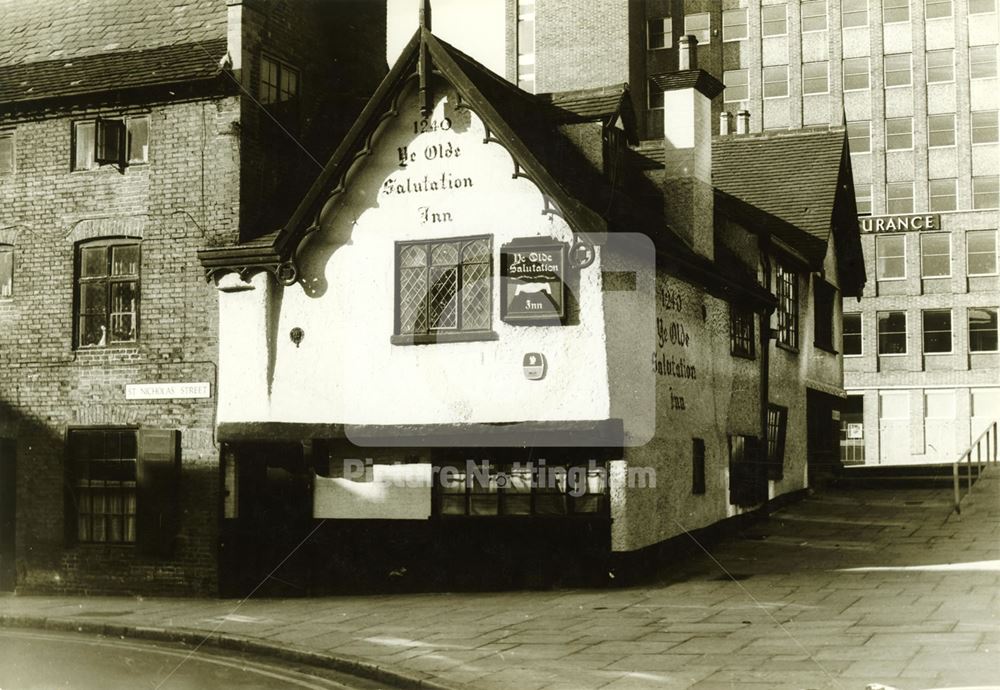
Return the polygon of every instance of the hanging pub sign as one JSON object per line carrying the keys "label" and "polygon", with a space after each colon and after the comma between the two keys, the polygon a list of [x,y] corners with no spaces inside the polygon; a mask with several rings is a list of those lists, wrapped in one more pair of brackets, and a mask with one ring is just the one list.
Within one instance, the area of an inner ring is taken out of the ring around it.
{"label": "hanging pub sign", "polygon": [[502,285],[501,316],[504,321],[515,323],[560,321],[565,313],[564,292],[564,277],[566,262],[566,245],[549,239],[541,238],[519,239],[501,247],[501,275]]}

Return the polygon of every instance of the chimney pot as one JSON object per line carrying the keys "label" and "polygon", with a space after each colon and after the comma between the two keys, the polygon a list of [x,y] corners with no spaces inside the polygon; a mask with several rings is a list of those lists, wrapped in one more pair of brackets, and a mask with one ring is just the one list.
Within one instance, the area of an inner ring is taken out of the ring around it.
{"label": "chimney pot", "polygon": [[719,128],[719,135],[724,136],[731,134],[731,116],[729,112],[724,111],[720,113]]}
{"label": "chimney pot", "polygon": [[694,35],[685,35],[680,37],[679,42],[679,70],[697,70],[697,54],[696,50],[698,42]]}
{"label": "chimney pot", "polygon": [[736,133],[739,135],[744,135],[749,133],[750,129],[750,113],[746,110],[740,110],[736,115]]}

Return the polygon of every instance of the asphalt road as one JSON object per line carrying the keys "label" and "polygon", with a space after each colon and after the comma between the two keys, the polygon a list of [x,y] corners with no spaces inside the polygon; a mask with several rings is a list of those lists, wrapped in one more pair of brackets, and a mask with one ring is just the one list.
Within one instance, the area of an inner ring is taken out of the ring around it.
{"label": "asphalt road", "polygon": [[271,659],[250,658],[244,655],[203,648],[194,651],[182,645],[121,639],[77,633],[60,633],[23,630],[0,630],[0,690],[49,690],[54,689],[135,690],[143,687],[152,690],[194,690],[205,688],[216,690],[278,690],[293,689],[326,690],[391,690],[389,686],[327,670],[285,665]]}

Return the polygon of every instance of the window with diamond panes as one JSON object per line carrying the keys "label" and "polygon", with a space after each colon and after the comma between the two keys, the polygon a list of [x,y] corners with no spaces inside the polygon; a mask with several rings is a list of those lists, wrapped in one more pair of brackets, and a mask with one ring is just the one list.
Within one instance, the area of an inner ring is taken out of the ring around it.
{"label": "window with diamond panes", "polygon": [[397,335],[425,335],[443,332],[465,332],[488,331],[491,325],[492,299],[492,250],[489,236],[429,242],[397,244]]}

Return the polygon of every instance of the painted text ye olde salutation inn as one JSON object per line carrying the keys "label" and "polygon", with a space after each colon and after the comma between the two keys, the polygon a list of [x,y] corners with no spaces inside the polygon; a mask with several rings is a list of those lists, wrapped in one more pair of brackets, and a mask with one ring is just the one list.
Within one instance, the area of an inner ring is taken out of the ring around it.
{"label": "painted text ye olde salutation inn", "polygon": [[216,434],[221,446],[223,591],[244,594],[266,578],[270,591],[311,592],[348,588],[514,586],[617,580],[664,555],[685,532],[705,530],[804,489],[836,463],[842,384],[840,297],[860,295],[865,280],[845,133],[840,128],[711,137],[711,103],[724,86],[696,65],[686,37],[679,71],[656,77],[665,101],[663,140],[640,141],[627,85],[534,96],[518,89],[440,39],[422,25],[283,228],[257,240],[206,247],[198,255],[219,296],[219,368]]}

